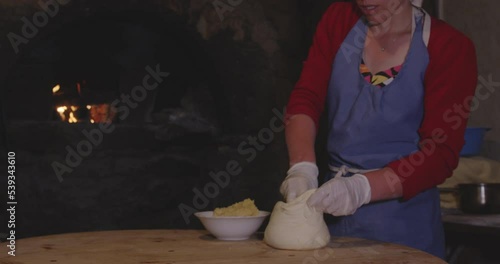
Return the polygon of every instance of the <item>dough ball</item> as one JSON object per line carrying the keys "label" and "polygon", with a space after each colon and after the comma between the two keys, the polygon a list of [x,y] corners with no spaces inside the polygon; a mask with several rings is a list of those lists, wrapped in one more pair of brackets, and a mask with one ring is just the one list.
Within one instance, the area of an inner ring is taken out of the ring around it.
{"label": "dough ball", "polygon": [[330,240],[330,234],[327,226],[324,221],[322,212],[318,212],[306,204],[307,200],[316,189],[308,191],[292,201],[287,203],[279,202],[275,205],[268,225],[265,231],[264,240],[269,246],[280,249],[293,250],[308,250],[321,248],[327,245]]}

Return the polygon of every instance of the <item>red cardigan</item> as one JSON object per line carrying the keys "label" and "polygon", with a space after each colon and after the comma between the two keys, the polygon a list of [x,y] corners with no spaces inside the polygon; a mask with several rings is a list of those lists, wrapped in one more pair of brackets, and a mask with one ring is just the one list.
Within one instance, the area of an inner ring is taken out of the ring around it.
{"label": "red cardigan", "polygon": [[[431,31],[428,46],[430,60],[425,76],[424,118],[418,132],[420,136],[420,150],[408,156],[392,162],[386,165],[394,170],[401,180],[403,188],[403,199],[409,199],[421,192],[444,182],[458,165],[459,153],[464,143],[464,134],[469,114],[471,100],[474,95],[477,82],[477,65],[474,45],[467,37],[442,21],[431,18]],[[328,9],[319,23],[307,59],[304,63],[300,78],[292,92],[287,108],[287,115],[305,114],[311,117],[318,127],[320,116],[324,109],[326,96],[334,58],[342,42],[361,16],[355,3],[334,3]]]}

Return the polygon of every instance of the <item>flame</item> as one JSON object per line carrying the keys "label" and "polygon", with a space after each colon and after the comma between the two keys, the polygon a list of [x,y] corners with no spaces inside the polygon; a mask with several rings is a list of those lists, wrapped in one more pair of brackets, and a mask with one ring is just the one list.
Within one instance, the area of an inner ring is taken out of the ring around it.
{"label": "flame", "polygon": [[61,121],[71,123],[77,123],[82,121],[86,121],[92,123],[92,124],[97,123],[111,122],[116,114],[116,109],[109,104],[98,104],[96,105],[86,105],[85,107],[88,111],[89,117],[85,120],[79,120],[77,117],[77,112],[80,107],[73,105],[67,105],[57,106],[56,110],[60,117]]}
{"label": "flame", "polygon": [[109,104],[98,104],[94,105],[91,105],[91,109],[89,109],[91,123],[101,123],[112,122],[113,119],[116,113],[116,109],[115,109]]}
{"label": "flame", "polygon": [[58,112],[60,117],[62,121],[65,121],[66,117],[65,118],[65,113],[67,109],[67,107],[65,106],[60,106],[58,107],[57,108],[57,112]]}
{"label": "flame", "polygon": [[64,113],[67,109],[67,107],[65,106],[59,106],[61,107],[57,107],[57,112],[62,113]]}
{"label": "flame", "polygon": [[52,92],[53,94],[57,93],[60,89],[60,85],[58,84],[52,88]]}
{"label": "flame", "polygon": [[78,120],[75,115],[75,111],[78,110],[78,106],[60,106],[56,107],[56,111],[57,111],[62,121],[66,121],[70,123],[76,123],[79,121]]}
{"label": "flame", "polygon": [[68,122],[71,123],[77,123],[78,121],[78,119],[74,116],[74,112],[70,112],[69,115],[69,117]]}

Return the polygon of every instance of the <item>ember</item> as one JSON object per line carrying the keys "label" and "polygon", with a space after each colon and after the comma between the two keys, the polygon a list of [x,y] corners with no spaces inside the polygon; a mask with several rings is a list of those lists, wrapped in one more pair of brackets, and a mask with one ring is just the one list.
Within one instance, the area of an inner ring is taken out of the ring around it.
{"label": "ember", "polygon": [[[60,120],[64,122],[73,123],[87,122],[94,123],[99,123],[112,122],[116,114],[116,109],[109,104],[104,103],[102,104],[98,104],[86,105],[85,107],[77,105],[72,104],[66,105],[56,105],[55,108]],[[58,84],[52,88],[52,92],[54,96],[63,97],[64,94],[61,90],[61,86]],[[77,83],[78,94],[81,95],[81,86]]]}

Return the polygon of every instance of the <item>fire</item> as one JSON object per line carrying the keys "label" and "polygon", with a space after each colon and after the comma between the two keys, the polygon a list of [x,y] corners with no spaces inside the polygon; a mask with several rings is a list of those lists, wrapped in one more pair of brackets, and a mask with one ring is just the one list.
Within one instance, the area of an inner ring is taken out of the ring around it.
{"label": "fire", "polygon": [[74,112],[70,112],[69,115],[69,117],[68,122],[71,123],[77,123],[78,121],[78,119],[74,116]]}
{"label": "fire", "polygon": [[116,109],[109,104],[99,104],[97,105],[86,105],[85,108],[88,114],[88,118],[82,119],[78,118],[77,112],[81,107],[72,105],[68,106],[57,106],[56,109],[60,117],[61,121],[71,123],[85,122],[86,121],[92,123],[97,123],[112,122],[116,113]]}
{"label": "fire", "polygon": [[112,122],[116,114],[116,109],[109,104],[99,104],[97,105],[92,105],[90,109],[87,107],[89,109],[90,117],[90,122],[93,123],[99,123]]}
{"label": "fire", "polygon": [[65,106],[59,106],[61,107],[57,107],[57,111],[62,114],[67,110],[67,107]]}
{"label": "fire", "polygon": [[62,121],[65,121],[66,117],[65,118],[65,113],[67,109],[67,107],[65,106],[59,106],[58,108],[57,106],[57,111]]}
{"label": "fire", "polygon": [[[87,122],[94,123],[99,123],[112,122],[116,114],[116,109],[109,104],[105,103],[88,105],[73,105],[74,103],[70,105],[57,105],[55,109],[60,118],[61,121],[71,123]],[[59,83],[52,88],[52,92],[54,96],[59,97],[64,94]],[[77,92],[81,97],[82,88],[80,83],[77,83]]]}
{"label": "fire", "polygon": [[57,111],[62,121],[66,121],[70,123],[76,123],[79,121],[76,116],[76,111],[80,108],[77,106],[59,106],[57,107],[56,108],[56,112]]}
{"label": "fire", "polygon": [[60,85],[58,84],[52,88],[52,93],[55,94],[60,90]]}

